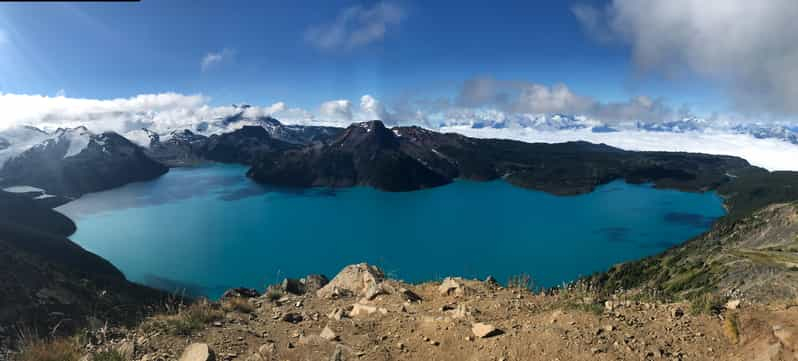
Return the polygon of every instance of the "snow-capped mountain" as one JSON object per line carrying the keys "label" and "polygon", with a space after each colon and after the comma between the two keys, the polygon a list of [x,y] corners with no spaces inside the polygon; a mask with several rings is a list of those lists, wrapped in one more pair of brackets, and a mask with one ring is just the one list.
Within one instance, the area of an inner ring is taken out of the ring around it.
{"label": "snow-capped mountain", "polygon": [[494,114],[489,112],[484,114],[475,114],[470,117],[459,114],[444,122],[445,126],[464,125],[468,125],[472,128],[476,129],[485,128],[496,128],[496,129],[517,127],[528,128],[545,131],[551,131],[587,128],[598,124],[598,122],[593,121],[586,117],[562,114],[518,114],[510,116],[503,113],[498,113]]}
{"label": "snow-capped mountain", "polygon": [[87,193],[111,188],[135,181],[151,179],[166,172],[167,168],[146,156],[143,149],[117,133],[110,132],[95,134],[83,127],[67,129],[59,129],[51,133],[28,127],[8,134],[17,134],[9,147],[2,151],[5,161],[0,169],[0,185],[5,187],[28,186],[44,189],[49,194],[72,197]]}
{"label": "snow-capped mountain", "polygon": [[748,134],[760,139],[776,139],[798,145],[798,132],[795,128],[791,128],[783,126],[776,126],[770,127],[759,125],[738,125],[732,128],[733,131],[743,134]]}
{"label": "snow-capped mountain", "polygon": [[680,133],[704,130],[708,125],[708,123],[704,118],[688,117],[683,119],[661,122],[636,121],[635,125],[638,130],[652,131],[657,132],[669,132]]}

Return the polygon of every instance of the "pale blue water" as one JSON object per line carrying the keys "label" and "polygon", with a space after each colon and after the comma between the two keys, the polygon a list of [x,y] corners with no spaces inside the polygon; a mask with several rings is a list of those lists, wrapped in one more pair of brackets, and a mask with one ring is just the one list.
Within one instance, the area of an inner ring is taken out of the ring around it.
{"label": "pale blue water", "polygon": [[245,177],[246,167],[219,165],[173,170],[159,179],[85,196],[58,209],[75,220],[79,229],[72,239],[89,250],[111,261],[134,281],[168,288],[188,286],[192,292],[216,297],[227,287],[242,286],[261,288],[284,277],[300,277],[312,272],[333,276],[345,265],[364,261],[382,266],[393,277],[413,282],[435,279],[449,275],[483,278],[491,274],[503,283],[513,274],[530,273],[540,286],[553,286],[607,268],[613,264],[652,255],[705,231],[713,220],[723,215],[722,201],[715,193],[687,193],[616,182],[598,188],[593,194],[561,197],[514,187],[502,181],[486,182],[459,181],[444,187],[408,193],[385,193],[368,188],[292,190],[270,188],[256,184]]}

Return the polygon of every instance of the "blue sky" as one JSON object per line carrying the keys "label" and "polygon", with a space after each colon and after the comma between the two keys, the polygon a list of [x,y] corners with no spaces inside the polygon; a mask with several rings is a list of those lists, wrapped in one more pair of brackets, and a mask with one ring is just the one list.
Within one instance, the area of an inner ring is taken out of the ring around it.
{"label": "blue sky", "polygon": [[[391,2],[401,11],[401,21],[387,26],[384,37],[355,47],[321,49],[306,39],[308,29],[333,22],[346,9],[359,6],[368,9],[379,2],[285,1],[143,1],[139,3],[96,3],[0,4],[0,23],[5,39],[0,47],[0,92],[54,95],[60,88],[70,97],[103,99],[161,92],[200,93],[211,97],[214,105],[242,102],[265,104],[280,101],[310,109],[323,101],[371,94],[386,101],[404,96],[454,96],[461,83],[472,76],[484,76],[546,84],[565,83],[575,92],[587,94],[601,101],[618,101],[637,95],[663,97],[676,106],[686,102],[700,108],[720,108],[723,104],[710,86],[700,81],[671,81],[658,76],[636,72],[627,46],[607,46],[588,37],[572,11],[573,1],[471,1]],[[209,54],[223,54],[222,60],[202,70],[201,60]]]}

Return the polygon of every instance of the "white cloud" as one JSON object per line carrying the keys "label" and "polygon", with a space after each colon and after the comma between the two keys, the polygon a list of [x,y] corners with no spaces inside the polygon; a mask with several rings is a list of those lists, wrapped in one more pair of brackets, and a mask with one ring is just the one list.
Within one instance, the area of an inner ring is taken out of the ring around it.
{"label": "white cloud", "polygon": [[321,49],[326,50],[350,49],[366,45],[383,40],[389,27],[398,26],[406,15],[405,10],[395,3],[384,1],[375,4],[371,7],[364,7],[359,5],[343,9],[333,22],[309,27],[305,33],[305,40],[311,44]]}
{"label": "white cloud", "polygon": [[335,121],[351,122],[353,118],[352,105],[351,100],[342,99],[338,100],[334,100],[325,102],[321,104],[319,111],[320,116],[326,120]]}
{"label": "white cloud", "polygon": [[585,115],[609,123],[639,120],[657,122],[670,121],[690,114],[688,109],[674,109],[662,99],[654,99],[644,96],[637,96],[621,102],[600,102],[592,97],[575,93],[566,84],[556,84],[551,86],[520,80],[502,80],[489,77],[479,77],[466,80],[463,84],[456,100],[456,106],[468,108],[479,108],[486,107],[498,109],[508,115],[521,114],[544,114],[561,113],[573,115]]}
{"label": "white cloud", "polygon": [[378,100],[372,96],[367,94],[362,96],[360,100],[360,118],[363,120],[382,120],[386,122],[390,122],[394,120],[388,112],[383,104]]}
{"label": "white cloud", "polygon": [[222,63],[230,60],[235,54],[234,50],[228,49],[224,49],[219,52],[211,52],[206,54],[201,60],[200,65],[202,71],[207,71],[217,66]]}
{"label": "white cloud", "polygon": [[3,109],[3,116],[0,120],[0,130],[22,125],[31,125],[50,130],[60,127],[72,127],[83,125],[95,132],[114,131],[124,134],[142,128],[149,128],[157,132],[164,132],[175,129],[193,129],[198,124],[228,117],[243,111],[246,117],[253,118],[264,116],[274,116],[288,123],[310,123],[314,118],[312,114],[299,108],[290,108],[283,101],[264,107],[253,106],[246,108],[230,106],[210,106],[208,97],[201,95],[187,95],[175,93],[146,94],[133,97],[102,100],[95,99],[70,98],[63,96],[54,97],[38,95],[6,94],[0,93],[0,109]]}
{"label": "white cloud", "polygon": [[798,54],[798,44],[792,35],[798,33],[798,1],[789,0],[752,1],[748,0],[613,0],[605,8],[599,9],[584,5],[575,6],[572,10],[587,31],[600,37],[610,37],[631,47],[635,61],[642,69],[659,71],[669,75],[678,74],[686,70],[714,81],[727,89],[739,110],[786,114],[798,114]]}
{"label": "white cloud", "polygon": [[758,139],[748,135],[717,132],[670,133],[666,132],[627,131],[607,133],[595,133],[588,129],[549,131],[541,131],[527,128],[517,129],[474,129],[457,125],[456,127],[443,127],[440,131],[457,132],[471,137],[512,139],[529,142],[555,143],[581,140],[596,143],[602,143],[628,150],[649,151],[677,151],[739,156],[753,164],[771,170],[798,170],[798,165],[795,161],[798,157],[798,146],[772,139]]}

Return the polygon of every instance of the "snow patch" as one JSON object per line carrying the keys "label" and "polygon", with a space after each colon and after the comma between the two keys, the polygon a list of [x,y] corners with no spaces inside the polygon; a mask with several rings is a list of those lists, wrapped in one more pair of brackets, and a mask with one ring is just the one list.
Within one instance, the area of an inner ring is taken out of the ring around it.
{"label": "snow patch", "polygon": [[80,154],[83,150],[87,148],[91,140],[92,133],[89,132],[86,128],[82,127],[71,129],[63,132],[62,137],[69,141],[69,147],[64,157],[65,158],[71,157]]}
{"label": "snow patch", "polygon": [[2,189],[6,192],[13,193],[32,193],[34,192],[45,193],[45,190],[36,187],[24,185],[21,185],[17,186],[13,186]]}

